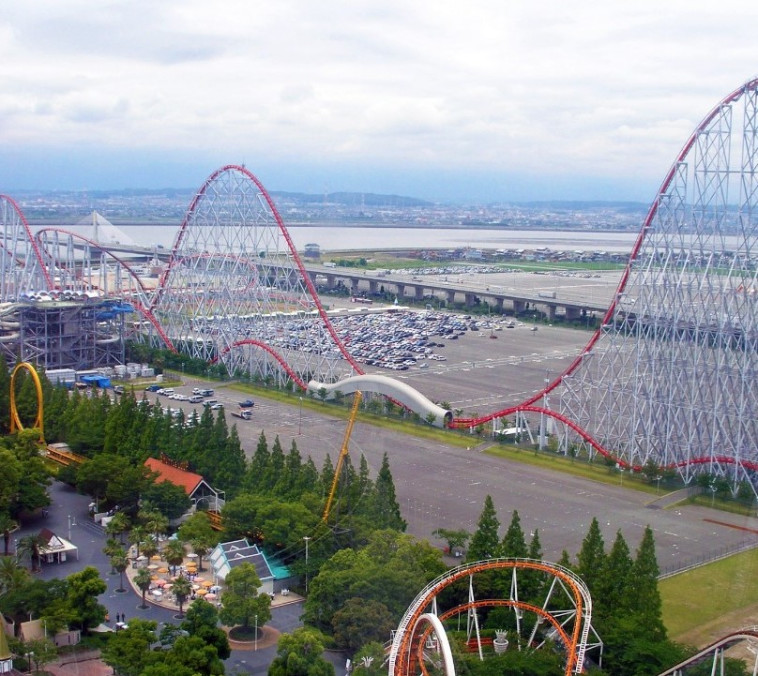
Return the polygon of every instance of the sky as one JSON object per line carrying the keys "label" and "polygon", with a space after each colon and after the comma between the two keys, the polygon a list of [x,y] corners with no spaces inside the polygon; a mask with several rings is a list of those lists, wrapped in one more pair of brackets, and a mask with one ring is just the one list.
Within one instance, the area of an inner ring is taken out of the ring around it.
{"label": "sky", "polygon": [[625,200],[651,202],[669,166],[699,121],[721,98],[758,74],[758,4],[738,0],[645,0],[605,2],[594,0],[433,0],[278,0],[266,3],[237,0],[31,0],[4,4],[0,19],[0,194],[26,189],[199,188],[212,170],[227,164],[244,164],[271,191],[398,193],[439,202],[476,203],[541,200]]}

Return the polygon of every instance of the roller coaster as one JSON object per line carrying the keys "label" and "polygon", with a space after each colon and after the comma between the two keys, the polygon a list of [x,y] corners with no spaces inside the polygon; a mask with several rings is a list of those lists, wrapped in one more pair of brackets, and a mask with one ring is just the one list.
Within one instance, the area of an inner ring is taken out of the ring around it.
{"label": "roller coaster", "polygon": [[[624,468],[639,470],[648,465],[676,471],[687,484],[701,471],[727,479],[735,492],[747,483],[758,496],[758,391],[753,385],[758,366],[758,126],[758,80],[751,80],[727,95],[705,117],[683,145],[650,206],[613,299],[600,326],[571,365],[551,383],[521,403],[477,417],[434,416],[451,427],[470,429],[511,416],[550,416],[557,422],[559,452],[585,451],[591,458],[601,454]],[[213,172],[195,195],[180,226],[166,265],[154,287],[147,287],[125,255],[66,229],[46,228],[34,233],[13,198],[0,196],[0,216],[4,234],[0,259],[0,303],[21,303],[40,293],[94,294],[126,300],[142,318],[133,324],[133,338],[224,366],[228,373],[249,373],[278,387],[305,389],[312,380],[334,390],[345,377],[365,374],[334,329],[274,203],[261,182],[244,166],[226,165]],[[548,393],[554,406],[543,405]]]}

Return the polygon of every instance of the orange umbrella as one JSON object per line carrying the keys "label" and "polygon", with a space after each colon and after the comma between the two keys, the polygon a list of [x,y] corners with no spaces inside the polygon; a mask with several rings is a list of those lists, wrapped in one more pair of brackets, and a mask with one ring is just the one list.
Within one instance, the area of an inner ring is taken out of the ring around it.
{"label": "orange umbrella", "polygon": [[202,596],[207,594],[208,593],[207,589],[198,589],[196,592],[196,594]]}
{"label": "orange umbrella", "polygon": [[204,580],[206,581],[202,581],[202,586],[207,588],[213,586],[213,583],[210,581]]}
{"label": "orange umbrella", "polygon": [[160,556],[156,554],[157,555],[153,555],[151,558],[152,561],[161,561],[161,557]]}
{"label": "orange umbrella", "polygon": [[162,567],[158,569],[158,572],[164,574],[169,572],[167,567]]}

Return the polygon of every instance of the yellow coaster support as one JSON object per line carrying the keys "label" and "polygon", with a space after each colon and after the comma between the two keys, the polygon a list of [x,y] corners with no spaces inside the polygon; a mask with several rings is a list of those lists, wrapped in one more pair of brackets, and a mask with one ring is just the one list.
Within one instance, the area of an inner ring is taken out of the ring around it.
{"label": "yellow coaster support", "polygon": [[327,522],[338,484],[344,460],[348,453],[350,438],[357,415],[362,397],[361,391],[356,391],[354,395],[353,405],[351,411],[334,473],[334,477],[328,498],[323,512],[322,521]]}

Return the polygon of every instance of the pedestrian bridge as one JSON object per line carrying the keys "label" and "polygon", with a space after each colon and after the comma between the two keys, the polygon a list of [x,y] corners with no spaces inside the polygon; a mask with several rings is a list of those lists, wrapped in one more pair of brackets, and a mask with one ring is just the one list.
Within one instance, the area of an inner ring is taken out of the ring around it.
{"label": "pedestrian bridge", "polygon": [[325,392],[325,398],[332,399],[337,391],[347,395],[357,391],[374,393],[383,395],[401,404],[435,426],[444,427],[451,423],[453,418],[452,412],[437,405],[417,390],[407,384],[387,376],[369,374],[349,377],[335,383],[323,383],[313,380],[308,383],[308,391],[317,396],[321,396]]}

